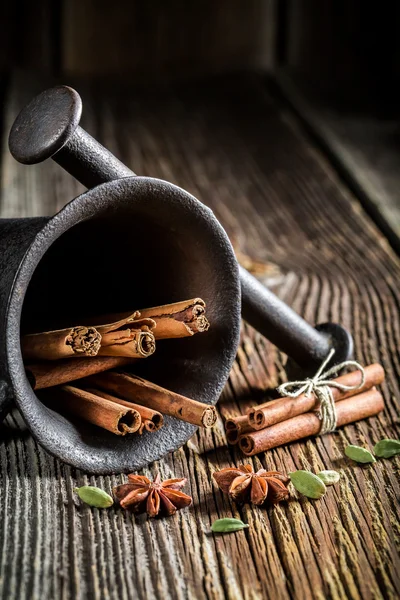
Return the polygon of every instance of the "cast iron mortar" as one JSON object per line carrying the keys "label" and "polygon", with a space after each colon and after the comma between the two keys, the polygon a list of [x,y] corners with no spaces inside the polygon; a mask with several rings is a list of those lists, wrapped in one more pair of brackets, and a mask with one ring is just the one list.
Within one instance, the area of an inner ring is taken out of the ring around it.
{"label": "cast iron mortar", "polygon": [[82,107],[79,95],[69,87],[61,86],[46,91],[35,98],[19,114],[10,133],[10,151],[17,160],[26,164],[34,164],[51,157],[90,189],[69,203],[55,217],[7,220],[0,221],[0,262],[3,277],[0,292],[0,316],[4,334],[0,341],[0,410],[4,416],[14,398],[33,435],[49,452],[86,471],[99,473],[128,472],[139,468],[180,447],[195,432],[195,427],[170,418],[159,432],[121,438],[92,426],[64,417],[42,404],[33,391],[25,375],[20,348],[20,332],[36,331],[76,324],[82,314],[95,315],[160,304],[200,295],[204,298],[212,327],[208,333],[187,340],[167,341],[159,345],[155,356],[139,363],[141,374],[166,387],[204,402],[215,404],[227,379],[237,348],[239,337],[241,295],[243,317],[305,369],[315,368],[326,356],[332,346],[336,348],[335,361],[345,360],[352,352],[352,337],[338,324],[323,324],[313,328],[242,268],[238,267],[231,245],[224,231],[210,210],[188,193],[174,185],[157,179],[137,176],[79,126]]}

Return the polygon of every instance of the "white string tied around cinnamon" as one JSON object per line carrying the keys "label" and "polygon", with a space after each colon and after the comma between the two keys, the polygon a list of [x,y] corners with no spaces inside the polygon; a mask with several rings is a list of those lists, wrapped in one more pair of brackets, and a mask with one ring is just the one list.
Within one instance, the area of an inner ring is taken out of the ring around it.
{"label": "white string tied around cinnamon", "polygon": [[[280,395],[296,398],[303,394],[309,397],[314,393],[320,405],[319,413],[318,415],[321,421],[320,435],[334,431],[337,423],[337,416],[335,403],[331,388],[334,387],[342,391],[356,390],[364,386],[365,382],[365,373],[364,369],[358,362],[351,360],[345,361],[332,367],[324,372],[324,370],[334,355],[335,350],[331,349],[330,353],[321,365],[313,378],[307,378],[303,380],[287,382],[280,385],[277,390]],[[354,367],[361,372],[361,381],[358,385],[349,386],[339,383],[333,379],[328,378],[336,375],[346,367]]]}

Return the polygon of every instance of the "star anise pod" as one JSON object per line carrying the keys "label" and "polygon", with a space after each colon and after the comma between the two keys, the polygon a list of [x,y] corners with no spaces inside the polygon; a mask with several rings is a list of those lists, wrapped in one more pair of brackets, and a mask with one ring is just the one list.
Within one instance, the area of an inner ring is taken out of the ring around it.
{"label": "star anise pod", "polygon": [[222,491],[229,494],[234,501],[239,503],[250,502],[256,505],[262,505],[268,498],[268,502],[274,504],[286,499],[290,496],[287,487],[290,480],[287,476],[277,471],[268,471],[261,469],[255,473],[253,467],[250,464],[242,465],[237,468],[226,468],[214,473],[213,476]]}
{"label": "star anise pod", "polygon": [[154,517],[160,514],[173,515],[179,509],[189,506],[192,502],[192,498],[188,495],[180,491],[187,481],[185,478],[181,479],[171,479],[161,482],[159,473],[152,482],[147,477],[131,474],[128,475],[129,483],[124,484],[117,486],[113,489],[113,493],[123,508],[130,508],[136,513],[146,512],[150,517]]}

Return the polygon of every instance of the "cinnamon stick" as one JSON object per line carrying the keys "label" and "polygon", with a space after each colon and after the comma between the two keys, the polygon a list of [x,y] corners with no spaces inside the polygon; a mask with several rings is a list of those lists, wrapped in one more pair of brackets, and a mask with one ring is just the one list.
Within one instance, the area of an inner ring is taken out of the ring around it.
{"label": "cinnamon stick", "polygon": [[84,388],[89,392],[95,395],[129,408],[136,410],[140,414],[141,420],[141,425],[137,432],[141,434],[145,430],[153,432],[159,430],[163,424],[163,415],[159,412],[150,408],[120,399],[101,390],[90,388]]}
{"label": "cinnamon stick", "polygon": [[232,445],[238,443],[241,435],[254,431],[254,428],[250,424],[247,415],[243,415],[226,419],[225,423],[226,435],[228,443]]}
{"label": "cinnamon stick", "polygon": [[156,339],[166,339],[186,337],[199,333],[206,332],[209,328],[210,324],[206,316],[205,303],[201,298],[195,298],[189,300],[140,310],[141,316],[154,319],[156,326],[154,334]]}
{"label": "cinnamon stick", "polygon": [[[264,429],[243,435],[239,441],[240,448],[248,457],[258,453],[299,440],[306,437],[319,434],[321,422],[316,412],[309,412],[276,424]],[[337,419],[337,427],[376,415],[384,409],[384,403],[382,395],[375,387],[370,390],[336,403]]]}
{"label": "cinnamon stick", "polygon": [[101,333],[94,327],[77,326],[75,327],[40,333],[26,335],[21,338],[21,347],[24,360],[57,360],[62,358],[73,357],[96,356],[100,348],[101,340]]}
{"label": "cinnamon stick", "polygon": [[[314,395],[307,396],[303,394],[296,398],[286,397],[280,398],[252,408],[248,412],[248,421],[252,429],[259,430],[308,412],[318,408],[318,401]],[[333,397],[336,402],[352,397],[370,389],[374,386],[381,384],[385,377],[384,368],[379,364],[373,364],[368,366],[364,369],[365,375],[365,382],[363,386],[354,390],[342,391],[334,387],[331,388]],[[348,386],[357,386],[362,380],[360,371],[354,371],[336,378],[335,382]]]}
{"label": "cinnamon stick", "polygon": [[24,366],[27,376],[34,390],[36,390],[53,387],[73,381],[111,369],[125,366],[133,362],[132,359],[124,357],[96,357],[92,358],[83,358],[79,360],[73,359],[65,359],[55,362],[43,362]]}
{"label": "cinnamon stick", "polygon": [[[194,298],[188,300],[150,308],[142,309],[135,312],[142,318],[150,318],[154,320],[156,324],[155,330],[153,332],[156,340],[186,337],[190,337],[196,333],[201,333],[207,331],[210,325],[205,313],[206,303],[200,298]],[[105,316],[98,319],[98,321],[116,321],[131,317],[134,313],[127,312]]]}
{"label": "cinnamon stick", "polygon": [[73,414],[84,420],[109,431],[117,435],[124,435],[138,431],[141,425],[141,415],[133,408],[128,408],[122,405],[96,395],[90,392],[67,385],[67,386],[58,387],[41,394],[47,400],[47,404],[49,404]]}
{"label": "cinnamon stick", "polygon": [[156,326],[155,320],[148,318],[138,319],[139,313],[138,311],[131,313],[126,317],[108,325],[95,326],[102,336],[100,349],[98,353],[101,356],[125,356],[135,358],[146,358],[155,352],[155,339],[152,331]]}
{"label": "cinnamon stick", "polygon": [[215,423],[217,419],[217,415],[215,407],[204,404],[171,391],[136,376],[110,372],[92,376],[87,379],[88,384],[111,392],[119,397],[123,398],[148,407],[161,413],[167,415],[172,416],[181,420],[198,426],[207,427],[212,427]]}
{"label": "cinnamon stick", "polygon": [[155,337],[151,331],[141,329],[128,329],[121,332],[113,332],[104,336],[106,339],[104,345],[102,344],[98,353],[99,356],[122,356],[134,358],[146,358],[154,353],[155,349]]}
{"label": "cinnamon stick", "polygon": [[143,419],[142,417],[142,422],[141,426],[138,431],[140,435],[142,434],[144,430],[151,432],[152,432],[156,431],[160,429],[162,425],[157,425],[154,421],[153,419]]}

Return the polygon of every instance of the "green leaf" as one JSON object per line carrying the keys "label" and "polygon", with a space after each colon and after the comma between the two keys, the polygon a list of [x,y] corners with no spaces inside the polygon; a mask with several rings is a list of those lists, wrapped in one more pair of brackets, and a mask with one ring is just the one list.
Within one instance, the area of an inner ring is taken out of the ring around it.
{"label": "green leaf", "polygon": [[91,506],[99,508],[106,508],[110,507],[113,503],[113,498],[104,491],[96,487],[92,486],[83,486],[74,490],[78,495],[82,501]]}
{"label": "green leaf", "polygon": [[233,518],[222,518],[224,519],[219,519],[213,522],[211,529],[213,532],[224,533],[234,532],[249,527],[249,525],[244,523],[239,519]]}
{"label": "green leaf", "polygon": [[322,497],[326,492],[326,488],[324,482],[316,475],[308,471],[303,470],[299,470],[288,474],[296,490],[307,497],[314,499],[318,499]]}
{"label": "green leaf", "polygon": [[355,461],[363,464],[376,462],[376,460],[372,453],[366,448],[361,447],[354,445],[348,445],[345,449],[346,456]]}
{"label": "green leaf", "polygon": [[400,440],[390,439],[383,439],[376,444],[374,448],[374,452],[376,456],[383,458],[388,458],[398,454],[400,454]]}
{"label": "green leaf", "polygon": [[332,470],[323,470],[316,475],[322,480],[325,485],[332,485],[336,483],[340,480],[340,475],[341,474],[336,471]]}

